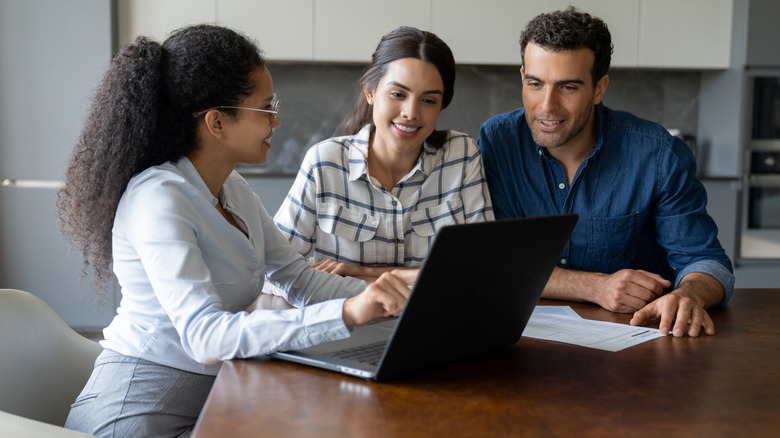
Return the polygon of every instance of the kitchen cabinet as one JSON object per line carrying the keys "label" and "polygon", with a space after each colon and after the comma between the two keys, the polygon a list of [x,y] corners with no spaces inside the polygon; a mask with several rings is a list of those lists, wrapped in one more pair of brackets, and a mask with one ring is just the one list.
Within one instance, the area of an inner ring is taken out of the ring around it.
{"label": "kitchen cabinet", "polygon": [[314,0],[314,60],[319,61],[350,62],[368,63],[382,35],[400,26],[405,25],[427,30],[430,26],[430,1],[410,0],[395,0],[391,2],[385,2],[358,0]]}
{"label": "kitchen cabinet", "polygon": [[766,67],[771,66],[775,67],[780,66],[780,51],[777,46],[777,34],[778,24],[777,19],[780,14],[780,3],[776,0],[750,0],[747,18],[747,36],[746,65]]}
{"label": "kitchen cabinet", "polygon": [[429,29],[443,39],[450,46],[457,63],[476,64],[521,64],[519,39],[523,26],[543,10],[543,0],[516,1],[512,0],[496,0],[489,2],[469,0],[432,0],[432,19]]}
{"label": "kitchen cabinet", "polygon": [[135,37],[139,35],[148,36],[158,41],[164,40],[171,31],[191,24],[216,22],[216,0],[117,0],[117,38],[118,46],[121,47],[134,41]]}
{"label": "kitchen cabinet", "polygon": [[216,16],[220,24],[242,31],[257,42],[264,51],[267,58],[276,60],[307,61],[314,59],[313,32],[314,0],[217,0]]}
{"label": "kitchen cabinet", "polygon": [[432,30],[450,44],[459,63],[490,64],[520,64],[519,43],[520,33],[529,20],[540,13],[564,9],[570,5],[603,19],[610,29],[614,50],[611,66],[616,67],[673,68],[729,68],[733,0],[542,0],[518,2],[508,1],[481,2],[474,0],[432,0]]}
{"label": "kitchen cabinet", "polygon": [[611,67],[635,67],[639,66],[638,54],[639,40],[640,0],[580,0],[576,1],[562,0],[546,0],[545,5],[545,12],[564,9],[571,4],[578,8],[604,20],[610,31],[614,48],[611,63]]}
{"label": "kitchen cabinet", "polygon": [[398,0],[392,3],[360,0],[290,0],[286,2],[263,0],[118,0],[119,44],[130,42],[139,33],[162,39],[172,30],[187,24],[202,22],[216,22],[238,29],[256,40],[271,60],[292,60],[367,63],[382,35],[403,24],[434,32],[449,44],[459,64],[520,65],[519,36],[528,21],[540,13],[564,8],[571,4],[605,20],[613,36],[614,49],[612,66],[631,68],[673,68],[724,69],[729,67],[733,5],[734,0],[495,0],[488,2],[477,0]]}
{"label": "kitchen cabinet", "polygon": [[678,68],[727,69],[730,64],[732,30],[733,0],[643,0],[640,4],[638,63],[640,67],[669,68]]}

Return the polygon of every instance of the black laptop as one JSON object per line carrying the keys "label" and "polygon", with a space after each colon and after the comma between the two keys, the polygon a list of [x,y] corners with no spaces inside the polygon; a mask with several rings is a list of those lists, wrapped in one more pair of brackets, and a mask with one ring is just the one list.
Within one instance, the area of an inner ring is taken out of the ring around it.
{"label": "black laptop", "polygon": [[403,311],[398,317],[356,327],[350,338],[326,343],[305,349],[275,353],[272,357],[340,372],[368,379],[381,380],[512,345],[518,341],[577,220],[577,214],[499,220],[490,222],[447,226],[438,232]]}

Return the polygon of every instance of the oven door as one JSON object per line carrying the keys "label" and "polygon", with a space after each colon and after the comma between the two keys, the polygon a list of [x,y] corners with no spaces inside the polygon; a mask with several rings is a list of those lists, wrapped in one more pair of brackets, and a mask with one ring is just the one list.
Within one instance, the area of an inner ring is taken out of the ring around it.
{"label": "oven door", "polygon": [[780,260],[780,150],[766,150],[751,151],[750,160],[750,174],[747,180],[744,202],[742,228],[740,239],[740,253],[742,259],[762,260]]}

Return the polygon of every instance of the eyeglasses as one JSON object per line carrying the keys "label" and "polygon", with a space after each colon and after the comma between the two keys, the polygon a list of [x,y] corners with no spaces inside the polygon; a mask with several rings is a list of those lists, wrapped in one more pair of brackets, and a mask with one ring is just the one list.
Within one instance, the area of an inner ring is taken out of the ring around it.
{"label": "eyeglasses", "polygon": [[277,97],[276,93],[274,93],[271,103],[271,110],[255,108],[246,107],[230,106],[218,106],[210,108],[206,110],[199,111],[192,114],[195,119],[205,114],[209,111],[213,109],[231,109],[248,110],[252,111],[268,113],[272,115],[270,120],[270,124],[273,124],[278,114],[280,106],[280,101]]}

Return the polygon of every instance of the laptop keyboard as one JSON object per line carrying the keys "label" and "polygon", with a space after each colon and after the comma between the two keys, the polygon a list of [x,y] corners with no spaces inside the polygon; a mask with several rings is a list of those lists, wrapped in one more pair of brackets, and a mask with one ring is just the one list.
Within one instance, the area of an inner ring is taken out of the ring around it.
{"label": "laptop keyboard", "polygon": [[385,340],[380,342],[361,346],[338,351],[330,353],[329,356],[344,359],[354,360],[359,362],[377,366],[381,358],[387,343]]}

